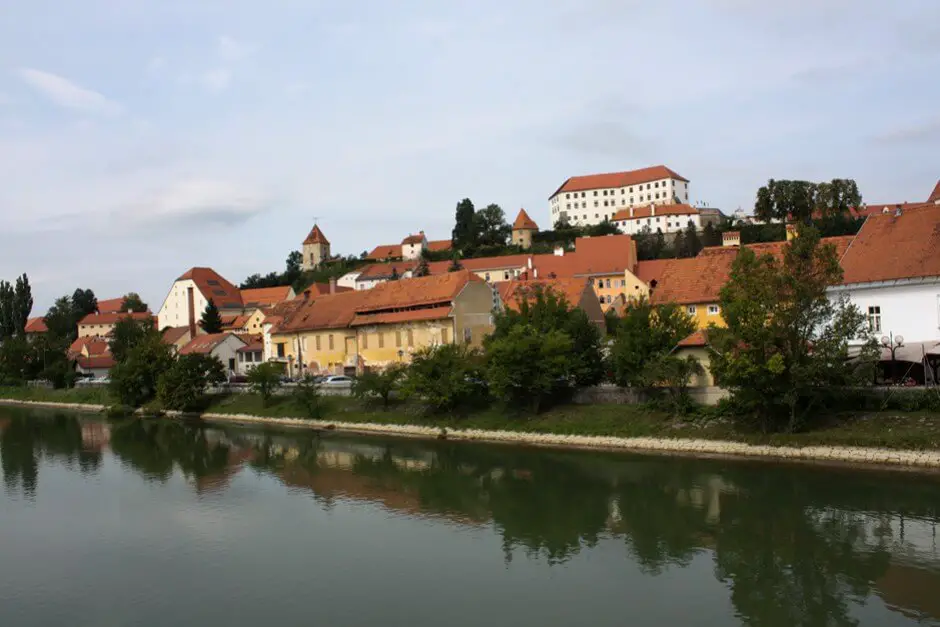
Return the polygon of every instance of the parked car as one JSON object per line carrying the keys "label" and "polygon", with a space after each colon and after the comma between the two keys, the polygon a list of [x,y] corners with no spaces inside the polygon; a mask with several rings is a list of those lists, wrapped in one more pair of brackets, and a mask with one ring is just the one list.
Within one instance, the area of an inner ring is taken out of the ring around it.
{"label": "parked car", "polygon": [[332,375],[324,378],[320,385],[331,387],[348,387],[352,385],[353,381],[351,377],[343,375]]}
{"label": "parked car", "polygon": [[244,375],[231,375],[228,380],[230,384],[239,384],[248,382],[248,377]]}

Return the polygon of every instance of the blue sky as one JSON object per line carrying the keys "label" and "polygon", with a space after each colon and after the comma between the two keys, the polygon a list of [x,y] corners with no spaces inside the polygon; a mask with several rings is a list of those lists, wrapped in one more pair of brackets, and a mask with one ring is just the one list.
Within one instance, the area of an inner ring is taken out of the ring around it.
{"label": "blue sky", "polygon": [[755,190],[769,178],[855,178],[867,201],[925,200],[940,174],[940,1],[792,0],[786,3],[743,0],[519,0],[515,1],[223,0],[0,0],[0,278],[29,273],[39,313],[58,295],[89,286],[103,299],[138,290],[156,309],[174,278],[193,265],[211,265],[236,283],[251,273],[280,269],[317,217],[337,253],[357,253],[423,228],[433,238],[449,237],[456,201],[469,196],[477,205],[498,202],[511,218],[523,206],[538,223],[548,223],[547,198],[567,176],[665,163],[691,180],[691,196],[729,211],[752,206]]}

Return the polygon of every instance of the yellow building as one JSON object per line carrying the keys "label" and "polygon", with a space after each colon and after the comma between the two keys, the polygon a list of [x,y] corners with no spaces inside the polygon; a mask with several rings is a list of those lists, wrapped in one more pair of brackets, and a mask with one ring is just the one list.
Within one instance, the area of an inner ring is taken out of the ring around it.
{"label": "yellow building", "polygon": [[138,313],[125,312],[121,313],[93,313],[86,316],[79,321],[78,326],[78,338],[84,337],[97,336],[105,337],[112,331],[116,323],[122,319],[127,318],[143,322],[152,319],[152,314],[148,312]]}
{"label": "yellow building", "polygon": [[479,347],[485,335],[492,331],[494,294],[492,288],[468,270],[440,275],[386,282],[372,289],[331,294],[303,301],[292,311],[284,313],[282,321],[270,328],[271,358],[285,362],[291,374],[360,372],[366,368],[381,368],[394,363],[407,363],[415,351],[430,346],[457,342]]}

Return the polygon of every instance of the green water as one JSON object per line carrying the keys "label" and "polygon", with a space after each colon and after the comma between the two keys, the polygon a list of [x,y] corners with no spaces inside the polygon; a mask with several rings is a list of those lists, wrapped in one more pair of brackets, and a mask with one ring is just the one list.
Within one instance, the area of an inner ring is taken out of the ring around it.
{"label": "green water", "polygon": [[278,625],[401,625],[411,627],[473,625],[940,625],[940,478],[928,476],[773,464],[605,454],[406,440],[353,438],[293,431],[207,427],[163,421],[108,423],[81,416],[0,410],[0,626]]}

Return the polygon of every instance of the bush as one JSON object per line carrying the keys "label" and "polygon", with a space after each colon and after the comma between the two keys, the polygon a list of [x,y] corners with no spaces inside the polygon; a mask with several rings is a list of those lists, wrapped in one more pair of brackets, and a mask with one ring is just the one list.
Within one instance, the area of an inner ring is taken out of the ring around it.
{"label": "bush", "polygon": [[296,385],[293,392],[293,398],[296,404],[304,410],[309,419],[317,419],[321,418],[323,412],[321,388],[312,375],[308,374],[300,381]]}
{"label": "bush", "polygon": [[380,371],[367,371],[357,378],[352,387],[352,392],[355,397],[365,401],[376,399],[380,400],[384,411],[388,409],[392,393],[398,388],[406,373],[406,368],[398,364],[393,364]]}
{"label": "bush", "polygon": [[145,338],[138,344],[129,349],[124,360],[113,367],[110,372],[110,392],[122,404],[132,407],[139,407],[156,397],[160,376],[174,365],[174,360],[170,347],[163,342],[158,333]]}
{"label": "bush", "polygon": [[487,395],[482,373],[482,362],[480,353],[462,344],[446,344],[422,349],[414,354],[402,387],[404,395],[418,397],[427,403],[432,410],[439,412],[467,407],[485,400]]}
{"label": "bush", "polygon": [[202,411],[207,406],[206,389],[208,385],[225,382],[225,369],[222,363],[212,355],[190,354],[181,356],[158,379],[157,398],[164,409],[184,411]]}
{"label": "bush", "polygon": [[487,344],[487,380],[492,394],[507,404],[527,407],[535,414],[549,401],[574,382],[571,373],[574,361],[571,356],[573,344],[569,336],[558,330],[543,333],[530,325],[525,324],[516,326],[504,336]]}
{"label": "bush", "polygon": [[252,391],[261,396],[263,406],[267,406],[271,398],[275,392],[282,384],[281,378],[283,374],[282,368],[279,364],[272,362],[267,362],[254,367],[248,374],[248,381],[251,387]]}

